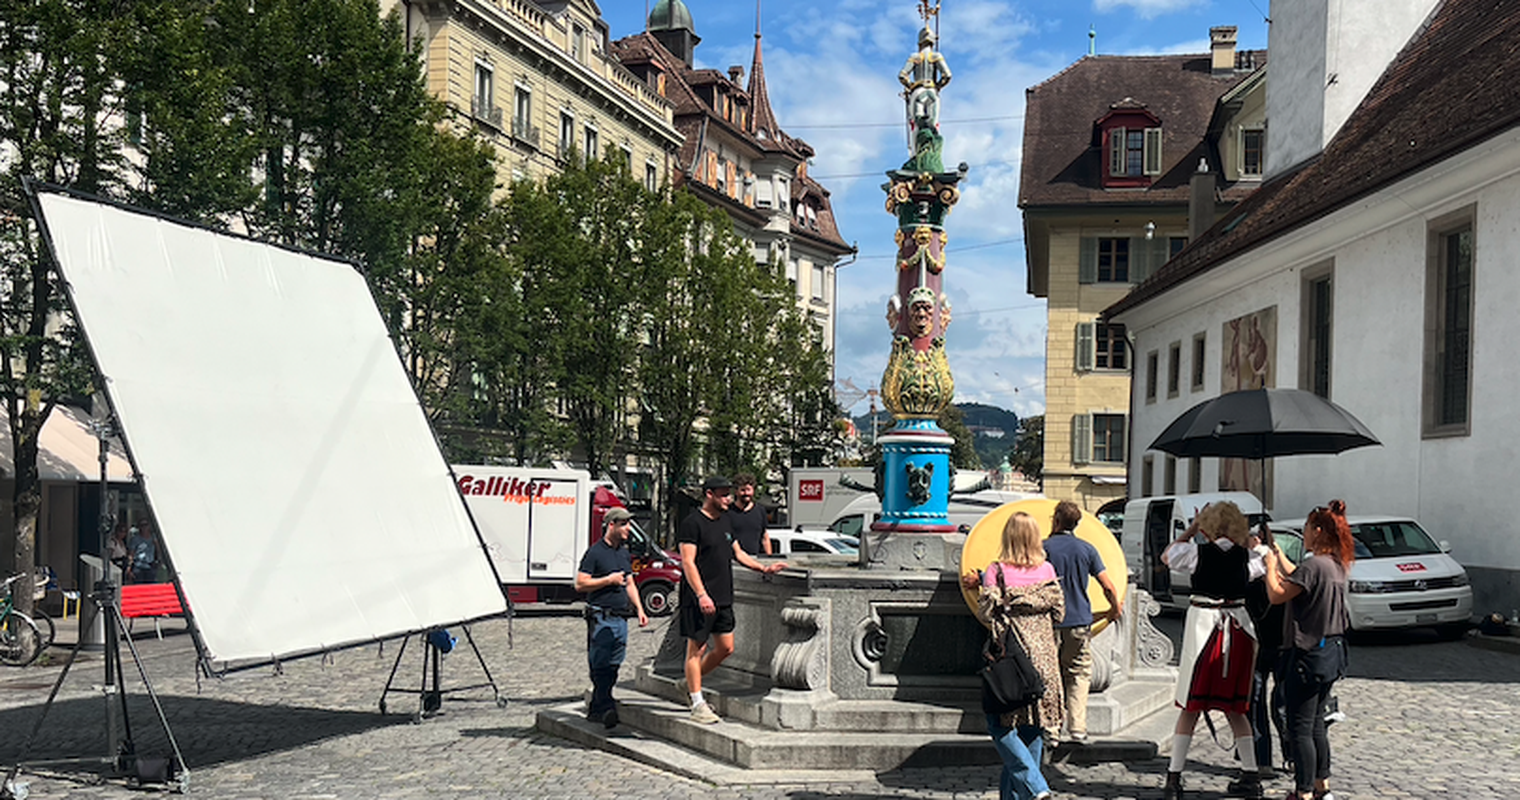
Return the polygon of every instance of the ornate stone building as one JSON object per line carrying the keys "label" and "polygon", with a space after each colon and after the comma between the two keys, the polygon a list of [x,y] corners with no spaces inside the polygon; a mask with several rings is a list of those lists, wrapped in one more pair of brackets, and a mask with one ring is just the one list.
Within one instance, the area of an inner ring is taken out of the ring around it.
{"label": "ornate stone building", "polygon": [[831,352],[836,305],[834,272],[839,259],[855,251],[840,238],[826,188],[808,176],[808,160],[815,152],[806,142],[784,133],[769,102],[759,31],[747,80],[743,66],[730,66],[726,72],[695,67],[695,48],[700,41],[690,12],[681,0],[659,0],[648,18],[647,31],[611,43],[612,53],[628,70],[674,105],[674,124],[684,137],[673,168],[674,182],[730,215],[740,236],[753,243],[756,262],[782,264],[797,293],[798,305],[809,312]]}
{"label": "ornate stone building", "polygon": [[398,10],[408,39],[420,43],[429,89],[446,103],[457,126],[472,128],[497,148],[501,184],[524,178],[538,179],[561,170],[572,156],[624,157],[632,174],[653,189],[668,181],[682,138],[673,121],[673,104],[662,94],[662,87],[635,77],[609,52],[608,29],[595,0],[468,0],[464,2],[436,2],[432,0],[381,0],[381,11]]}

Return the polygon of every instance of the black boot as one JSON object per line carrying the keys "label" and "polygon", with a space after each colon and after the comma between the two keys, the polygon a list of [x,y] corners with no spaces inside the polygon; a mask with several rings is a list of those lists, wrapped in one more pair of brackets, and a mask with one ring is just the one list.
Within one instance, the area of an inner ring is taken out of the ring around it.
{"label": "black boot", "polygon": [[1264,796],[1260,773],[1242,771],[1238,779],[1231,781],[1227,787],[1227,794],[1232,797],[1243,798],[1247,800],[1261,800]]}
{"label": "black boot", "polygon": [[1183,790],[1182,773],[1178,772],[1167,772],[1166,781],[1163,787],[1163,792],[1162,796],[1163,800],[1183,800],[1184,795]]}

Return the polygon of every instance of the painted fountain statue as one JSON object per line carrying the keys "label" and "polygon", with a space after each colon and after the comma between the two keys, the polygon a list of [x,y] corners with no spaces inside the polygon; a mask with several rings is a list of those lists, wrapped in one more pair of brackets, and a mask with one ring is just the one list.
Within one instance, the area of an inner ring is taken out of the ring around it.
{"label": "painted fountain statue", "polygon": [[[968,166],[944,170],[938,109],[951,73],[933,32],[939,2],[920,0],[919,47],[900,74],[911,135],[910,159],[888,173],[886,210],[897,218],[894,294],[886,308],[893,339],[881,389],[895,425],[880,438],[883,454],[873,488],[882,499],[882,516],[863,537],[861,559],[825,555],[795,557],[791,568],[771,576],[735,569],[736,652],[703,683],[710,703],[726,723],[702,727],[686,721],[686,699],[678,687],[685,644],[672,624],[658,656],[638,669],[636,686],[652,703],[623,702],[623,722],[727,764],[750,769],[886,769],[915,764],[994,763],[998,757],[986,739],[977,678],[985,632],[967,609],[957,579],[967,536],[948,522],[947,507],[952,488],[951,437],[934,422],[953,399],[954,384],[945,351],[952,306],[944,293],[946,218],[958,200]],[[1097,737],[1113,732],[1162,707],[1171,707],[1170,642],[1147,623],[1155,604],[1136,592],[1126,604],[1126,617],[1095,638],[1095,676],[1088,730]],[[569,724],[547,724],[541,715],[540,726],[573,738],[586,733]],[[998,527],[1010,511],[1006,505],[983,522]]]}

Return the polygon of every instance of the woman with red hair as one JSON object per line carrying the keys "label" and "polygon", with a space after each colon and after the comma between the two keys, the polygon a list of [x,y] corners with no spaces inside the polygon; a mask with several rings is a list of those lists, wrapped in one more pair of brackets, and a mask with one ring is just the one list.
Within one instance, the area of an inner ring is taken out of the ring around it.
{"label": "woman with red hair", "polygon": [[1275,552],[1268,554],[1265,578],[1270,600],[1275,604],[1287,603],[1283,637],[1286,668],[1284,691],[1287,708],[1287,727],[1294,746],[1295,791],[1288,800],[1334,800],[1327,783],[1331,772],[1330,751],[1323,709],[1334,682],[1344,675],[1348,658],[1344,638],[1349,622],[1346,606],[1347,576],[1354,559],[1354,544],[1342,500],[1332,500],[1328,507],[1318,507],[1310,513],[1304,527],[1304,545],[1311,554],[1294,568]]}

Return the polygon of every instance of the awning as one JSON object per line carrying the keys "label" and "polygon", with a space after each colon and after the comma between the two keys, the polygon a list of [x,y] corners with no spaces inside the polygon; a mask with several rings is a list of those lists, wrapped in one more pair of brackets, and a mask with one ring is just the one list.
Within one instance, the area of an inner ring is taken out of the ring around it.
{"label": "awning", "polygon": [[[75,482],[99,481],[100,472],[98,440],[89,428],[87,415],[72,407],[56,406],[43,426],[39,442],[38,471],[40,480]],[[118,439],[110,439],[107,473],[109,480],[115,482],[131,482],[134,474]],[[8,434],[8,413],[0,407],[0,425],[5,426],[0,433],[0,479],[13,479],[16,473],[13,447]]]}
{"label": "awning", "polygon": [[1127,476],[1097,475],[1089,475],[1089,480],[1095,485],[1122,485],[1127,483]]}

